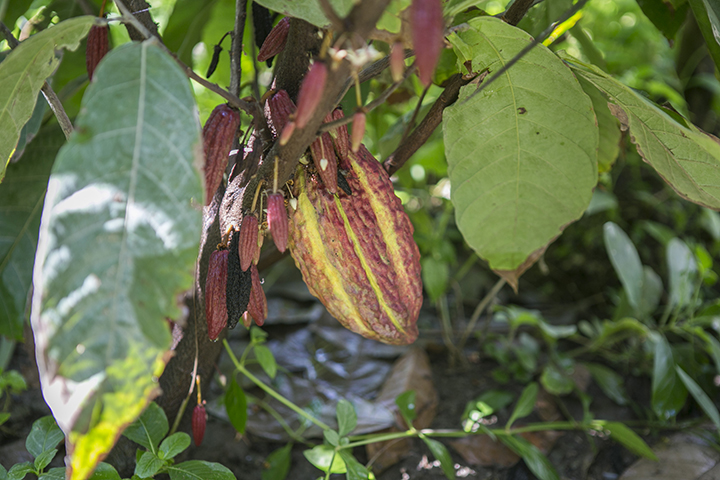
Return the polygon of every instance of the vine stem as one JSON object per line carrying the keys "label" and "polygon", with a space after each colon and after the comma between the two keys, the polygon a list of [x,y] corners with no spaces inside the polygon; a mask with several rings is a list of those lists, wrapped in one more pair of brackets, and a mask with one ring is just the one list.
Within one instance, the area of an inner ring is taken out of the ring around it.
{"label": "vine stem", "polygon": [[329,430],[332,428],[311,415],[284,397],[259,379],[249,371],[245,367],[237,358],[232,351],[227,341],[228,340],[223,340],[223,344],[237,370],[239,371],[255,384],[269,395],[304,418],[313,423],[324,430]]}
{"label": "vine stem", "polygon": [[506,281],[505,279],[499,279],[489,292],[485,296],[477,306],[473,313],[469,322],[458,345],[458,349],[462,350],[474,328],[480,316],[500,290],[505,285]]}

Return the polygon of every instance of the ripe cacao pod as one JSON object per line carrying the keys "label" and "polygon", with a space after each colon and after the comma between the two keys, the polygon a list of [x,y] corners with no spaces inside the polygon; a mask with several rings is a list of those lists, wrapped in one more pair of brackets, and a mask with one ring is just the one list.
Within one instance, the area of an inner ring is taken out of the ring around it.
{"label": "ripe cacao pod", "polygon": [[209,260],[208,269],[205,287],[205,312],[209,338],[212,340],[216,340],[222,330],[227,324],[226,291],[227,278],[228,250],[223,249],[212,252]]}
{"label": "ripe cacao pod", "polygon": [[209,205],[218,187],[222,181],[223,175],[227,166],[229,153],[240,124],[240,114],[225,103],[214,108],[203,128],[203,138],[205,162],[204,166],[206,193],[205,205]]}
{"label": "ripe cacao pod", "polygon": [[193,411],[191,423],[195,446],[200,446],[204,437],[205,430],[206,428],[207,416],[205,407],[201,404],[197,404]]}
{"label": "ripe cacao pod", "polygon": [[106,25],[94,25],[90,30],[88,34],[86,53],[86,66],[89,79],[91,81],[93,77],[94,71],[102,58],[108,53],[109,47],[108,35],[109,27]]}
{"label": "ripe cacao pod", "polygon": [[348,170],[347,179],[353,195],[334,195],[321,185],[318,178],[303,167],[299,168],[295,179],[297,207],[290,215],[289,228],[289,249],[311,293],[320,299],[331,314],[347,328],[368,338],[391,344],[409,344],[415,340],[418,333],[416,322],[422,302],[422,287],[418,248],[413,239],[413,227],[401,204],[385,171],[362,144],[357,154],[350,153],[341,166]]}

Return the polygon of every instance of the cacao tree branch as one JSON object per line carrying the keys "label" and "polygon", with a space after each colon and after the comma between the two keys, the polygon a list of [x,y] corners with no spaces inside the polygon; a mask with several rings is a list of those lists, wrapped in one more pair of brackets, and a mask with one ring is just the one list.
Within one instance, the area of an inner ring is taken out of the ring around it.
{"label": "cacao tree branch", "polygon": [[530,8],[535,4],[535,0],[515,0],[513,3],[504,14],[502,18],[505,22],[509,24],[514,26],[518,24],[522,19]]}
{"label": "cacao tree branch", "polygon": [[426,142],[437,126],[441,123],[443,110],[457,100],[460,88],[470,82],[474,77],[465,77],[459,74],[455,74],[447,81],[445,89],[431,107],[428,113],[418,126],[396,150],[384,161],[383,166],[390,176],[401,168],[414,153]]}
{"label": "cacao tree branch", "polygon": [[126,25],[130,38],[135,41],[141,41],[149,37],[148,34],[159,38],[158,27],[149,11],[151,7],[145,0],[127,0],[127,6],[130,10],[132,17],[136,19],[144,28],[145,31],[138,29],[136,25]]}
{"label": "cacao tree branch", "polygon": [[242,76],[241,64],[242,50],[242,42],[244,34],[244,29],[246,21],[247,0],[236,0],[235,22],[231,45],[230,61],[231,71],[229,92],[237,98],[240,94],[240,87]]}
{"label": "cacao tree branch", "polygon": [[[43,94],[51,109],[55,115],[62,130],[67,140],[69,140],[70,136],[73,131],[73,127],[72,123],[63,107],[62,103],[55,92],[46,80],[41,88]],[[0,31],[6,39],[11,49],[15,48],[20,44],[14,36],[9,28],[2,22],[0,22]]]}
{"label": "cacao tree branch", "polygon": [[333,7],[328,0],[318,0],[319,4],[325,15],[330,22],[333,29],[339,32],[343,32],[345,30],[343,21],[338,15]]}

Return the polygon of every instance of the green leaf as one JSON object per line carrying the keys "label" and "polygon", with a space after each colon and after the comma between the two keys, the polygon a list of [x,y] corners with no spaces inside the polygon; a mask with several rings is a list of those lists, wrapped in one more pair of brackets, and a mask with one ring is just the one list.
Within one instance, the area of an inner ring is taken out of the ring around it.
{"label": "green leaf", "polygon": [[718,430],[720,432],[720,414],[717,408],[711,399],[703,390],[681,367],[676,365],[676,371],[684,385],[705,413],[713,422]]}
{"label": "green leaf", "polygon": [[153,477],[164,465],[164,460],[159,458],[151,451],[144,451],[142,454],[136,465],[134,472],[137,476],[144,478]]}
{"label": "green leaf", "polygon": [[610,432],[611,438],[620,443],[633,453],[649,459],[657,461],[658,459],[654,453],[650,448],[638,435],[625,425],[619,422],[599,421],[599,420],[592,423],[597,426],[599,430],[606,430]]}
{"label": "green leaf", "polygon": [[602,365],[593,363],[585,363],[585,365],[595,381],[605,394],[609,398],[619,405],[626,405],[630,401],[624,386],[623,377],[613,370]]}
{"label": "green leaf", "polygon": [[336,408],[336,413],[338,424],[338,432],[341,437],[347,435],[354,430],[357,425],[357,415],[355,409],[351,403],[344,399],[338,401]]}
{"label": "green leaf", "polygon": [[662,0],[636,0],[643,12],[653,24],[668,40],[673,41],[677,32],[683,24],[687,16],[688,5],[684,4],[679,8],[675,8],[670,4]]}
{"label": "green leaf", "polygon": [[[534,253],[543,249],[569,224],[581,216],[589,204],[597,179],[598,130],[591,102],[572,74],[555,55],[542,45],[532,50],[483,92],[469,99],[476,87],[472,84],[464,87],[457,102],[444,111],[443,131],[457,225],[469,245],[496,270],[515,271]],[[528,34],[495,18],[478,16],[468,22],[469,28],[457,34],[474,50],[473,69],[477,71],[488,68],[494,73],[530,42]]]}
{"label": "green leaf", "polygon": [[226,390],[224,402],[229,419],[234,428],[240,433],[244,433],[247,420],[247,400],[244,392],[233,376],[230,381]]}
{"label": "green leaf", "polygon": [[99,21],[94,16],[83,16],[64,21],[35,35],[20,43],[0,64],[0,84],[3,88],[0,92],[0,129],[3,133],[0,137],[0,180],[4,178],[7,165],[14,151],[23,127],[31,117],[42,85],[57,67],[60,60],[55,51],[65,48],[75,50],[86,35],[92,25]]}
{"label": "green leaf", "polygon": [[157,380],[164,368],[172,338],[165,319],[179,319],[181,312],[178,295],[192,286],[202,215],[193,202],[202,201],[201,177],[194,167],[200,142],[200,127],[190,81],[172,58],[151,42],[124,44],[112,50],[101,62],[85,94],[73,137],[60,151],[53,167],[43,212],[35,267],[32,321],[45,397],[53,411],[62,411],[61,426],[68,436],[73,474],[84,478],[112,447],[119,433],[140,414],[150,399],[158,394]]}
{"label": "green leaf", "polygon": [[[16,22],[19,17],[28,11],[32,3],[32,0],[8,0],[4,2],[7,6],[4,16],[0,17],[0,21],[4,22],[12,31],[15,26]],[[0,5],[2,5],[3,1],[0,1]]]}
{"label": "green leaf", "polygon": [[431,451],[436,460],[440,461],[442,471],[448,480],[454,480],[455,476],[454,463],[445,445],[433,439],[427,437],[423,435],[422,439]]}
{"label": "green leaf", "polygon": [[695,203],[716,209],[720,208],[720,145],[716,140],[694,127],[682,125],[658,107],[630,88],[594,67],[583,63],[566,54],[559,53],[575,72],[586,79],[606,95],[611,103],[610,109],[624,127],[629,128],[632,142],[637,146],[638,152],[680,196]]}
{"label": "green leaf", "polygon": [[398,407],[400,413],[409,428],[417,415],[416,406],[416,392],[413,390],[408,390],[396,397],[395,402]]}
{"label": "green leaf", "polygon": [[700,223],[716,242],[720,241],[720,213],[713,210],[707,208],[703,208],[702,211]]}
{"label": "green leaf", "polygon": [[333,447],[323,444],[324,445],[319,445],[309,450],[305,450],[303,453],[307,460],[317,468],[326,473],[329,469],[331,473],[346,473],[346,466],[340,455],[335,454],[337,453]]}
{"label": "green leaf", "polygon": [[589,82],[581,77],[577,77],[581,87],[591,100],[596,116],[598,124],[599,138],[598,156],[597,160],[599,173],[609,172],[618,157],[620,150],[621,133],[618,121],[609,110],[607,101],[600,91]]}
{"label": "green leaf", "polygon": [[52,416],[44,416],[34,422],[31,430],[26,439],[25,445],[28,452],[34,457],[40,456],[43,452],[54,449],[64,439],[64,435],[56,423]]}
{"label": "green leaf", "polygon": [[151,402],[143,413],[131,424],[124,430],[123,435],[147,449],[151,451],[157,451],[160,442],[169,431],[169,424],[165,413],[155,402]]}
{"label": "green leaf", "polygon": [[164,439],[160,445],[158,453],[158,457],[166,460],[174,457],[189,447],[191,443],[191,439],[189,435],[183,432],[176,432],[176,433]]}
{"label": "green leaf", "polygon": [[[302,19],[318,27],[325,27],[330,23],[325,16],[321,8],[319,3],[313,0],[260,0],[257,3],[271,10],[273,10],[286,16],[290,16]],[[330,0],[329,2],[333,7],[336,12],[342,19],[348,14],[353,5],[352,0]]]}
{"label": "green leaf", "polygon": [[638,313],[639,317],[644,318],[651,315],[655,311],[659,304],[663,293],[663,286],[662,281],[652,268],[648,266],[643,266],[643,282],[640,305],[640,309]]}
{"label": "green leaf", "polygon": [[449,279],[449,266],[447,262],[433,257],[425,257],[421,259],[423,284],[428,295],[433,302],[447,291]]}
{"label": "green leaf", "polygon": [[172,466],[168,466],[167,469],[171,480],[236,480],[235,476],[229,469],[218,463],[196,460],[192,460]]}
{"label": "green leaf", "polygon": [[[217,2],[216,0],[205,1],[199,2],[195,0],[178,0],[175,5],[162,36],[164,44],[172,51],[187,65],[193,65],[192,49],[202,40],[203,30],[210,18],[213,8]],[[230,44],[229,37],[224,44],[227,48]]]}
{"label": "green leaf", "polygon": [[8,472],[8,478],[12,480],[20,480],[24,479],[27,474],[33,472],[33,465],[28,461],[13,465]]}
{"label": "green leaf", "polygon": [[338,446],[340,441],[340,437],[337,431],[327,429],[323,431],[323,436],[326,442],[330,445],[334,447]]}
{"label": "green leaf", "polygon": [[689,304],[694,294],[699,279],[697,273],[698,268],[693,253],[682,240],[675,238],[668,243],[666,256],[668,265],[669,285],[669,302],[672,307],[683,307]]}
{"label": "green leaf", "polygon": [[550,462],[536,447],[523,438],[514,436],[504,435],[500,437],[501,441],[516,453],[522,457],[528,467],[539,480],[559,480],[559,476]]}
{"label": "green leaf", "polygon": [[526,386],[521,394],[519,399],[511,416],[506,425],[507,430],[511,427],[515,420],[522,418],[530,414],[533,410],[539,390],[539,386],[536,382],[532,382]]}
{"label": "green leaf", "polygon": [[41,92],[41,94],[39,94],[31,117],[26,124],[22,128],[16,148],[12,158],[11,162],[16,162],[23,156],[26,146],[34,139],[41,127],[48,104]]}
{"label": "green leaf", "polygon": [[[92,476],[88,480],[120,480],[120,476],[112,465],[102,462],[97,466]],[[64,473],[65,469],[62,469]]]}
{"label": "green leaf", "polygon": [[347,471],[346,472],[346,480],[368,480],[370,473],[366,467],[356,460],[350,451],[346,450],[340,450],[339,455],[345,463]]}
{"label": "green leaf", "polygon": [[48,464],[50,463],[57,453],[58,449],[53,449],[49,450],[46,450],[41,453],[35,458],[34,463],[34,467],[36,471],[43,471]]}
{"label": "green leaf", "polygon": [[256,345],[254,350],[257,359],[259,363],[265,372],[271,379],[275,378],[277,371],[277,364],[275,359],[272,353],[268,347],[264,345]]}
{"label": "green leaf", "polygon": [[57,124],[42,129],[39,137],[26,148],[23,160],[9,165],[6,178],[0,185],[0,313],[0,334],[17,339],[22,338],[25,309],[32,280],[32,274],[43,203],[49,175],[57,152],[65,141],[65,137]]}
{"label": "green leaf", "polygon": [[670,346],[666,338],[657,332],[650,332],[650,339],[655,343],[651,401],[652,409],[661,420],[668,420],[675,417],[685,403],[687,395],[687,390],[679,379],[675,370],[676,366]]}
{"label": "green leaf", "polygon": [[634,245],[628,236],[619,226],[612,222],[607,222],[604,226],[604,240],[606,249],[611,262],[622,284],[630,304],[636,312],[640,309],[644,277],[643,268],[639,255]]}
{"label": "green leaf", "polygon": [[[66,469],[61,467],[55,467],[44,473],[38,477],[38,480],[66,480]],[[119,474],[116,478],[119,480]],[[95,477],[91,477],[92,480]]]}
{"label": "green leaf", "polygon": [[720,7],[715,0],[687,0],[703,36],[709,52],[715,64],[720,66],[720,24],[719,20],[720,14]]}
{"label": "green leaf", "polygon": [[563,372],[556,366],[552,364],[547,364],[544,368],[540,378],[543,388],[553,395],[565,395],[573,391],[574,382],[567,374]]}
{"label": "green leaf", "polygon": [[272,452],[265,460],[266,469],[262,473],[262,480],[284,480],[287,476],[290,466],[290,455],[292,448],[292,444],[288,442],[288,444]]}

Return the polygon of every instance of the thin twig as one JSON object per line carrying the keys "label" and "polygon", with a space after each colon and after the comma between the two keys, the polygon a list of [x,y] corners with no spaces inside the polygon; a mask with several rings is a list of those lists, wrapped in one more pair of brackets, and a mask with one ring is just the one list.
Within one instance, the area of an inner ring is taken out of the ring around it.
{"label": "thin twig", "polygon": [[[64,109],[62,103],[48,82],[46,80],[41,88],[41,90],[51,109],[55,115],[62,130],[67,140],[68,139],[73,131],[73,125]],[[6,39],[11,49],[16,48],[19,44],[19,43],[10,30],[3,22],[0,22],[0,31]]]}
{"label": "thin twig", "polygon": [[239,97],[242,74],[241,60],[242,56],[242,44],[246,20],[247,4],[247,0],[236,0],[235,17],[235,21],[231,44],[230,61],[231,73],[229,91],[234,96]]}
{"label": "thin twig", "polygon": [[483,312],[494,298],[506,282],[504,279],[499,279],[496,283],[480,302],[475,309],[459,343],[457,348],[462,349],[466,343],[469,337],[472,333],[478,320]]}
{"label": "thin twig", "polygon": [[[244,111],[255,118],[258,114],[262,114],[254,103],[245,101],[241,99],[215,84],[201,77],[192,70],[192,68],[183,63],[180,59],[163,44],[159,40],[156,44],[175,60],[189,78],[222,97],[232,106]],[[123,17],[123,21],[131,23],[147,39],[152,37],[148,29],[134,17],[125,5],[122,0],[114,0]]]}
{"label": "thin twig", "polygon": [[535,47],[544,41],[554,30],[556,26],[564,22],[574,15],[578,11],[584,7],[588,0],[581,0],[562,14],[562,15],[516,55],[487,80],[479,84],[477,89],[460,103],[464,104],[485,89],[502,75],[506,73],[511,67],[521,59]]}
{"label": "thin twig", "polygon": [[[383,104],[389,97],[415,70],[415,64],[412,64],[406,71],[403,77],[400,81],[394,83],[389,87],[376,99],[364,106],[363,109],[366,113]],[[343,118],[322,124],[318,130],[318,134],[329,131],[341,126],[351,123],[353,119],[353,116],[345,116]]]}
{"label": "thin twig", "polygon": [[423,103],[425,97],[430,86],[430,85],[426,86],[421,95],[410,119],[403,133],[401,138],[400,143],[404,142],[412,129],[414,128],[415,122],[418,116]]}
{"label": "thin twig", "polygon": [[530,8],[534,5],[534,0],[515,0],[502,17],[505,22],[509,24],[514,26],[518,24],[522,19]]}

